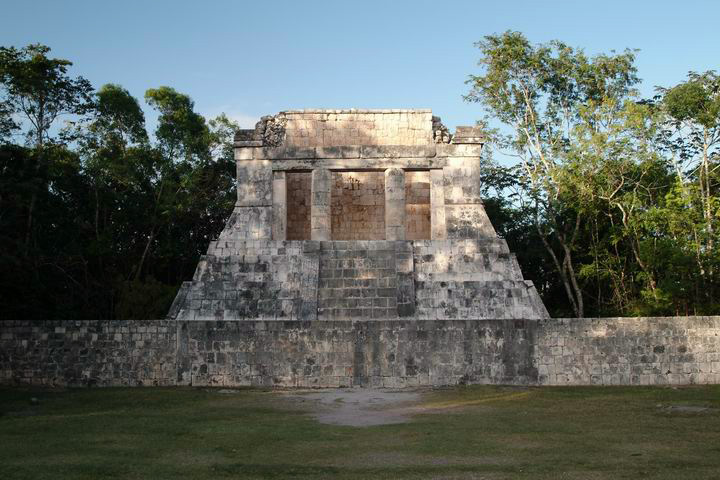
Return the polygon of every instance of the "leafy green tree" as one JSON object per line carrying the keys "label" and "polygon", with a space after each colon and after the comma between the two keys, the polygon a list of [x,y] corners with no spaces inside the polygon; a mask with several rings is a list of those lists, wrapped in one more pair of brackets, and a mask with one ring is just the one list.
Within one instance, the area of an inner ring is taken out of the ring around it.
{"label": "leafy green tree", "polygon": [[[586,121],[580,113],[581,107],[588,104],[611,105],[616,109],[621,108],[627,98],[633,94],[632,86],[638,81],[632,50],[616,55],[598,55],[591,58],[559,41],[534,46],[519,32],[507,32],[500,35],[489,35],[475,45],[481,50],[480,64],[483,70],[480,75],[472,75],[468,81],[472,88],[465,100],[481,103],[489,113],[506,125],[511,133],[497,136],[492,140],[519,158],[528,186],[526,193],[535,211],[535,224],[538,234],[560,277],[575,315],[584,317],[584,296],[575,268],[577,263],[573,259],[585,212],[566,200],[573,187],[564,174],[569,157],[574,148],[572,134],[574,129]],[[602,124],[590,124],[590,128],[601,129]],[[559,247],[559,254],[551,243]]]}
{"label": "leafy green tree", "polygon": [[20,128],[13,118],[13,111],[9,101],[2,99],[4,100],[0,100],[0,143],[7,142],[12,133]]}
{"label": "leafy green tree", "polygon": [[202,161],[208,159],[209,152],[208,147],[210,142],[209,133],[204,117],[194,112],[194,103],[189,96],[178,92],[168,86],[162,86],[156,89],[150,89],[146,91],[145,96],[147,103],[159,112],[158,126],[155,132],[155,136],[164,154],[171,159],[182,159],[186,161]]}
{"label": "leafy green tree", "polygon": [[[84,77],[70,77],[66,70],[73,64],[67,60],[48,57],[49,47],[37,43],[20,49],[9,47],[0,47],[0,85],[2,85],[3,103],[6,118],[8,113],[18,115],[29,123],[27,134],[29,143],[35,147],[35,169],[37,174],[42,171],[45,158],[44,146],[49,138],[50,128],[58,117],[65,114],[81,114],[90,109],[92,86]],[[32,235],[33,218],[38,192],[46,188],[46,182],[38,175],[38,184],[34,185],[27,210],[25,249],[27,254]],[[8,128],[7,119],[4,128]]]}
{"label": "leafy green tree", "polygon": [[716,268],[714,264],[717,260],[716,248],[720,218],[720,200],[717,195],[720,184],[720,137],[720,78],[715,72],[709,71],[701,74],[690,72],[687,81],[668,89],[660,89],[662,103],[668,116],[667,127],[665,131],[665,145],[672,155],[678,186],[677,193],[689,207],[696,202],[703,215],[698,229],[693,229],[697,237],[698,261],[701,275],[712,275]]}

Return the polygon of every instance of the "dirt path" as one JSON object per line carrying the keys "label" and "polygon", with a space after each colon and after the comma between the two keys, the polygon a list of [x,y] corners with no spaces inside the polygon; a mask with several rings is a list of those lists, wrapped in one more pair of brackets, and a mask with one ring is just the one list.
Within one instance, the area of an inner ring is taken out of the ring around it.
{"label": "dirt path", "polygon": [[302,407],[310,410],[310,414],[321,423],[361,427],[390,424],[403,423],[409,421],[414,406],[418,404],[422,397],[422,393],[418,391],[406,391],[359,389],[335,389],[329,390],[306,392],[295,394],[289,394],[288,398]]}

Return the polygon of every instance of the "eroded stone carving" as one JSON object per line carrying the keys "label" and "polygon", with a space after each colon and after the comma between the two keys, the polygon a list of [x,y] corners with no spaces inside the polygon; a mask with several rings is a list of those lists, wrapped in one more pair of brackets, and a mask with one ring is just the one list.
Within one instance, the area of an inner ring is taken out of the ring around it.
{"label": "eroded stone carving", "polygon": [[263,146],[268,147],[277,147],[282,145],[285,137],[285,128],[288,121],[282,113],[274,116],[265,116],[261,117],[260,121],[256,123],[253,139],[257,141],[261,141]]}

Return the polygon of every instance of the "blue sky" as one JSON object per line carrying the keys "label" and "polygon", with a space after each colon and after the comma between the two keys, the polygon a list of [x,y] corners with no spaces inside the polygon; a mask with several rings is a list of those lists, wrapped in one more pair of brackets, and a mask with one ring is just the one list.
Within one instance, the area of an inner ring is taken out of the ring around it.
{"label": "blue sky", "polygon": [[105,83],[119,83],[140,99],[146,89],[166,84],[194,98],[198,112],[211,116],[224,112],[250,127],[259,116],[293,108],[432,108],[448,127],[472,124],[483,115],[478,105],[462,102],[467,75],[477,72],[478,51],[472,44],[486,35],[511,30],[523,31],[533,43],[558,39],[591,53],[640,48],[637,62],[644,95],[652,95],[654,85],[668,86],[683,80],[688,70],[720,69],[720,2],[716,1],[520,1],[493,2],[469,1],[246,1],[57,1],[4,0],[2,8],[4,19],[0,39],[2,45],[22,46],[39,42],[51,46],[53,55],[74,61],[73,72],[87,77],[97,88]]}

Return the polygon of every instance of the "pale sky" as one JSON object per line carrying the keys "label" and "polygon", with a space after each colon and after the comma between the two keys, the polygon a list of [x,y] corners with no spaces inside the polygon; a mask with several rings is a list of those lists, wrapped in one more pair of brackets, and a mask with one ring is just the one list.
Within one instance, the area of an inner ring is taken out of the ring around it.
{"label": "pale sky", "polygon": [[96,88],[106,83],[119,83],[141,100],[146,89],[166,84],[190,96],[196,101],[196,110],[211,117],[223,111],[250,128],[259,116],[297,108],[432,108],[453,131],[456,125],[470,125],[483,116],[479,106],[462,101],[467,75],[477,72],[478,50],[472,45],[485,35],[512,30],[522,31],[533,43],[557,39],[586,50],[588,54],[639,47],[638,62],[643,94],[652,95],[654,85],[668,86],[683,80],[688,70],[718,69],[720,62],[720,2],[716,1],[529,1],[484,2],[478,1],[234,1],[57,1],[3,0],[0,45],[20,47],[37,41],[53,48],[52,55],[74,61],[73,72],[87,77]]}

